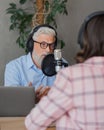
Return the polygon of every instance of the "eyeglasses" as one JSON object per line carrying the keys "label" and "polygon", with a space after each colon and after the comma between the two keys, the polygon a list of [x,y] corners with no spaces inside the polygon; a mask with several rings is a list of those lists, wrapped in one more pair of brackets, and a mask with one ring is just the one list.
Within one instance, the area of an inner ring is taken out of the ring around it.
{"label": "eyeglasses", "polygon": [[44,49],[45,49],[49,46],[50,51],[51,50],[54,50],[56,46],[56,45],[57,44],[53,43],[50,44],[44,41],[42,42],[35,41],[33,42],[39,43],[41,48]]}

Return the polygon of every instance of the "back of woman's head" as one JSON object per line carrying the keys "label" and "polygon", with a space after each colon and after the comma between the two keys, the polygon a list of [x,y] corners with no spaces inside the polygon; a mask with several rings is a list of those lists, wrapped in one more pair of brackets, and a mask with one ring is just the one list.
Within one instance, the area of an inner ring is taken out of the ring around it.
{"label": "back of woman's head", "polygon": [[95,16],[86,24],[83,34],[83,48],[77,55],[77,62],[82,62],[91,57],[98,56],[104,56],[104,13],[103,15],[99,15]]}

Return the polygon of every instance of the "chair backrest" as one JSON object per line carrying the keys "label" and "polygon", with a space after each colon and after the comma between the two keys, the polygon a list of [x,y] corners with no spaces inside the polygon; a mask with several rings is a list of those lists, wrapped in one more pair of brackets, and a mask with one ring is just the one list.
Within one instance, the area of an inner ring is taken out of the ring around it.
{"label": "chair backrest", "polygon": [[0,86],[0,117],[9,117],[22,116],[26,116],[35,105],[35,92],[33,87],[6,87]]}

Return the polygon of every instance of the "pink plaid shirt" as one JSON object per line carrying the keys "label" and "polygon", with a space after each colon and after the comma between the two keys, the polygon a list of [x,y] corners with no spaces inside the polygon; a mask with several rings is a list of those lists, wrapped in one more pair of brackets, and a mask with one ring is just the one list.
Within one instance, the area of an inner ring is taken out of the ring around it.
{"label": "pink plaid shirt", "polygon": [[25,120],[25,124],[28,130],[44,130],[54,121],[55,121],[56,127],[57,130],[104,130],[104,57],[94,57],[81,64],[77,64],[63,69],[59,72],[57,76],[53,86],[49,92],[47,96],[43,97],[42,99],[36,107],[32,109],[32,110],[28,115]]}

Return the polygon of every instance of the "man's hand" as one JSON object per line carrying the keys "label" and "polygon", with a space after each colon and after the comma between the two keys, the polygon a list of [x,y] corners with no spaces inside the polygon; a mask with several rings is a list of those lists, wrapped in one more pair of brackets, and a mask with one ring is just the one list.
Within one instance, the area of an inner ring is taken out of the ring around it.
{"label": "man's hand", "polygon": [[[46,87],[40,86],[35,92],[35,102],[38,103],[43,96],[47,95],[49,90],[50,90],[50,87]],[[32,87],[32,82],[29,82],[28,86]]]}
{"label": "man's hand", "polygon": [[44,87],[40,86],[35,92],[36,97],[35,95],[36,99],[35,100],[37,104],[43,96],[47,95],[49,90],[50,90],[50,87]]}
{"label": "man's hand", "polygon": [[29,82],[28,86],[32,86],[32,82]]}

